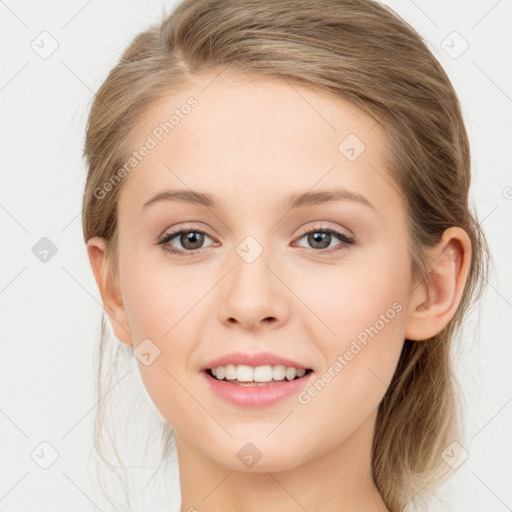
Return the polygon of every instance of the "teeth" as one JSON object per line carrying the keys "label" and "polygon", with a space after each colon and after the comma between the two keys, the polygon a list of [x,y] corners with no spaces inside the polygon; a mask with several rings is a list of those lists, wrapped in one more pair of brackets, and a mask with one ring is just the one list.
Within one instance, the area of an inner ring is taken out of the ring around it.
{"label": "teeth", "polygon": [[304,377],[306,369],[302,368],[298,369],[293,367],[286,367],[283,365],[265,365],[256,367],[252,367],[248,365],[239,365],[229,364],[225,366],[218,366],[211,369],[212,374],[219,380],[227,379],[225,380],[244,382],[254,382],[260,385],[273,381],[283,381],[285,378],[290,381],[296,378]]}
{"label": "teeth", "polygon": [[233,364],[228,364],[225,368],[225,378],[229,380],[233,380],[237,378],[237,370],[235,365]]}
{"label": "teeth", "polygon": [[268,365],[264,366],[261,366],[254,368],[254,376],[253,380],[256,382],[270,382],[273,378],[273,371],[272,366]]}
{"label": "teeth", "polygon": [[284,379],[286,374],[286,367],[283,365],[277,365],[272,368],[272,378],[279,381]]}
{"label": "teeth", "polygon": [[[252,367],[251,366],[243,365],[238,365],[236,368],[236,379],[239,381],[246,382],[253,381],[254,371]],[[216,368],[218,373],[220,369],[224,370],[222,366]]]}
{"label": "teeth", "polygon": [[286,370],[285,375],[288,380],[292,380],[296,377],[297,371],[297,369],[292,367],[287,367]]}

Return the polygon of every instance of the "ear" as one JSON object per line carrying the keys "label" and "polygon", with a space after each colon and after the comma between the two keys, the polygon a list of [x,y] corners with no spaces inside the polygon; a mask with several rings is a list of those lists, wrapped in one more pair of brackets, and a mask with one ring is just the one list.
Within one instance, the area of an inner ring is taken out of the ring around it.
{"label": "ear", "polygon": [[118,281],[112,273],[105,255],[106,243],[104,239],[99,237],[92,237],[87,243],[87,250],[89,259],[96,282],[101,295],[103,306],[107,314],[117,339],[126,344],[132,344],[131,332],[122,299]]}
{"label": "ear", "polygon": [[429,251],[428,259],[431,269],[426,279],[413,290],[410,312],[407,321],[405,333],[405,338],[412,340],[424,340],[434,336],[446,327],[454,315],[461,300],[470,267],[471,257],[471,242],[465,230],[459,227],[451,227],[446,229],[438,245]]}

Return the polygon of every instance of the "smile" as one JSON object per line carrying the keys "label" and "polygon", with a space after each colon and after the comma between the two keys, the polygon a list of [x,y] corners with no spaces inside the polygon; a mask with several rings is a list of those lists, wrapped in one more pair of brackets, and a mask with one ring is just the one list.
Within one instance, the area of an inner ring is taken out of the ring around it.
{"label": "smile", "polygon": [[287,367],[283,365],[268,365],[256,366],[228,364],[224,366],[218,366],[207,370],[207,373],[216,380],[228,382],[232,384],[246,386],[265,386],[272,385],[279,382],[296,380],[311,372],[312,370],[303,368]]}
{"label": "smile", "polygon": [[282,365],[266,365],[254,367],[246,365],[229,365],[219,366],[201,371],[211,392],[217,397],[231,404],[241,408],[259,408],[266,407],[283,402],[288,398],[298,394],[306,385],[314,372],[310,369],[290,367],[286,367]]}

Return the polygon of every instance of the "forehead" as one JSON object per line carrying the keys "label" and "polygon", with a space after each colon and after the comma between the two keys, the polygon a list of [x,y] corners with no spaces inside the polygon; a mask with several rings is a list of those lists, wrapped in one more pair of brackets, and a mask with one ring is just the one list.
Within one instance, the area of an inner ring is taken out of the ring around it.
{"label": "forehead", "polygon": [[131,150],[136,151],[146,144],[152,146],[129,174],[120,201],[131,204],[138,203],[168,186],[205,191],[222,196],[223,191],[234,191],[242,203],[268,198],[273,194],[279,198],[287,192],[340,185],[366,194],[374,204],[389,202],[396,193],[389,184],[383,156],[387,148],[387,136],[382,126],[371,116],[347,101],[315,88],[280,79],[209,73],[195,76],[186,87],[170,93],[149,107],[134,130],[130,143]]}

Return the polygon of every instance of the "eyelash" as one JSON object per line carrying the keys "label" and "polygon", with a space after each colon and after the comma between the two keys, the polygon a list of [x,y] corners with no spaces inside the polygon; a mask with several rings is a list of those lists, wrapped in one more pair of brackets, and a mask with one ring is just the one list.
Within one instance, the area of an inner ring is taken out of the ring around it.
{"label": "eyelash", "polygon": [[[185,251],[177,249],[171,246],[167,246],[167,244],[178,235],[185,233],[198,233],[213,238],[206,231],[191,227],[186,227],[166,233],[157,241],[157,245],[160,245],[164,251],[180,256],[186,257],[194,255],[202,250],[203,248],[189,251]],[[311,251],[318,252],[325,254],[329,254],[343,249],[356,243],[353,237],[330,228],[314,227],[314,228],[303,231],[298,238],[298,240],[311,233],[318,233],[318,232],[330,234],[336,237],[341,243],[337,246],[329,250],[321,249],[310,249]]]}

